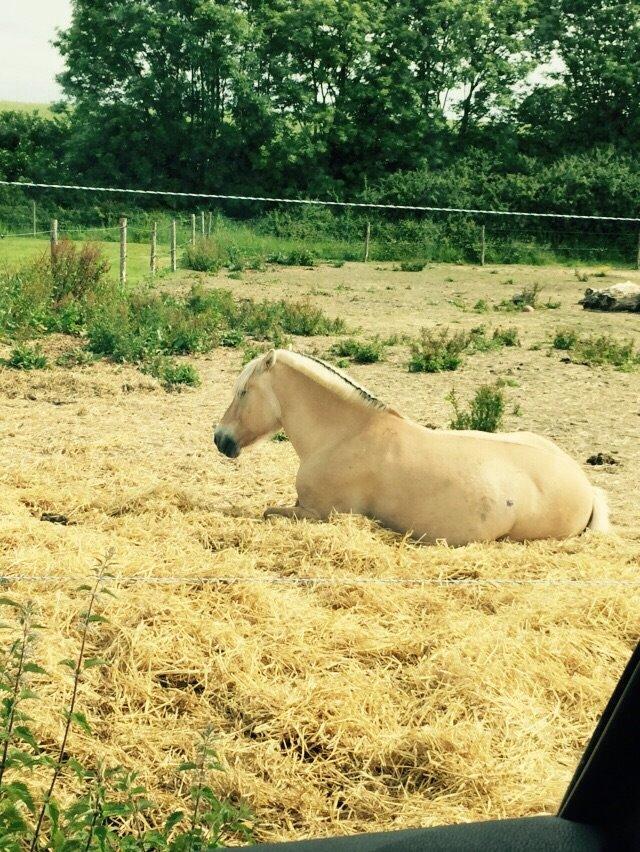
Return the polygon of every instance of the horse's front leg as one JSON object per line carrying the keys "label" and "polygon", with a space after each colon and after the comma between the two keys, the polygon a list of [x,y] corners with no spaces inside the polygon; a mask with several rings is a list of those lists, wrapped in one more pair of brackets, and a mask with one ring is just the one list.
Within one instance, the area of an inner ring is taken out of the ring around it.
{"label": "horse's front leg", "polygon": [[322,517],[316,512],[296,504],[295,506],[289,507],[270,507],[265,510],[262,517],[265,519],[271,516],[280,516],[296,520],[301,520],[305,519],[319,521]]}

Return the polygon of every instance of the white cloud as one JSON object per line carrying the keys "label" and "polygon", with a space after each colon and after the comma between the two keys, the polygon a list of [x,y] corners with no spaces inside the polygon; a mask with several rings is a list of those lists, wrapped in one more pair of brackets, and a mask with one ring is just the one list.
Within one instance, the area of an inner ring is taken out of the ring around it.
{"label": "white cloud", "polygon": [[39,102],[45,103],[57,99],[62,94],[54,76],[63,69],[62,59],[50,42],[55,38],[56,28],[68,26],[71,16],[71,0],[0,0],[0,100]]}

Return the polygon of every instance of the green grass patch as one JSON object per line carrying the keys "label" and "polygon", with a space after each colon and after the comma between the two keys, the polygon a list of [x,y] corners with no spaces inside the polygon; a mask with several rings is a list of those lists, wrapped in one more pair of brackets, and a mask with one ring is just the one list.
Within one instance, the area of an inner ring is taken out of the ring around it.
{"label": "green grass patch", "polygon": [[452,334],[445,328],[438,332],[433,330],[422,329],[419,338],[410,343],[410,358],[408,367],[410,372],[426,372],[430,373],[453,370],[457,369],[462,360],[462,356],[469,345],[469,335],[464,332],[457,332]]}
{"label": "green grass patch", "polygon": [[142,371],[158,379],[167,390],[171,390],[181,386],[197,387],[201,384],[201,380],[197,370],[194,366],[188,363],[179,363],[172,359],[159,357],[151,360],[142,368]]}

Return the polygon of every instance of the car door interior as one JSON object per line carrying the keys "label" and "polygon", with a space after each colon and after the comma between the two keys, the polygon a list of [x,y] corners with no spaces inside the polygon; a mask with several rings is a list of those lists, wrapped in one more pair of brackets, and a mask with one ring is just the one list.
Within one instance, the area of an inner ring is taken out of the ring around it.
{"label": "car door interior", "polygon": [[640,850],[640,643],[626,667],[600,719],[574,774],[556,816],[531,817],[341,837],[260,845],[264,852],[407,852],[500,852],[617,852]]}

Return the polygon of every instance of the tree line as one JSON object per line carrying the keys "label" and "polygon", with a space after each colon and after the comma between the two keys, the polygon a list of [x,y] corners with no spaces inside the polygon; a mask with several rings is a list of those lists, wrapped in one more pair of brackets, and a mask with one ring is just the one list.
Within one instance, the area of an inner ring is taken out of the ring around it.
{"label": "tree line", "polygon": [[65,180],[186,190],[317,195],[450,204],[521,205],[595,213],[637,214],[640,129],[640,1],[600,0],[296,0],[109,0],[98,5],[90,0],[73,0],[72,24],[56,38],[67,67],[59,78],[66,98],[52,119],[8,112],[0,115],[0,174],[9,179]]}

